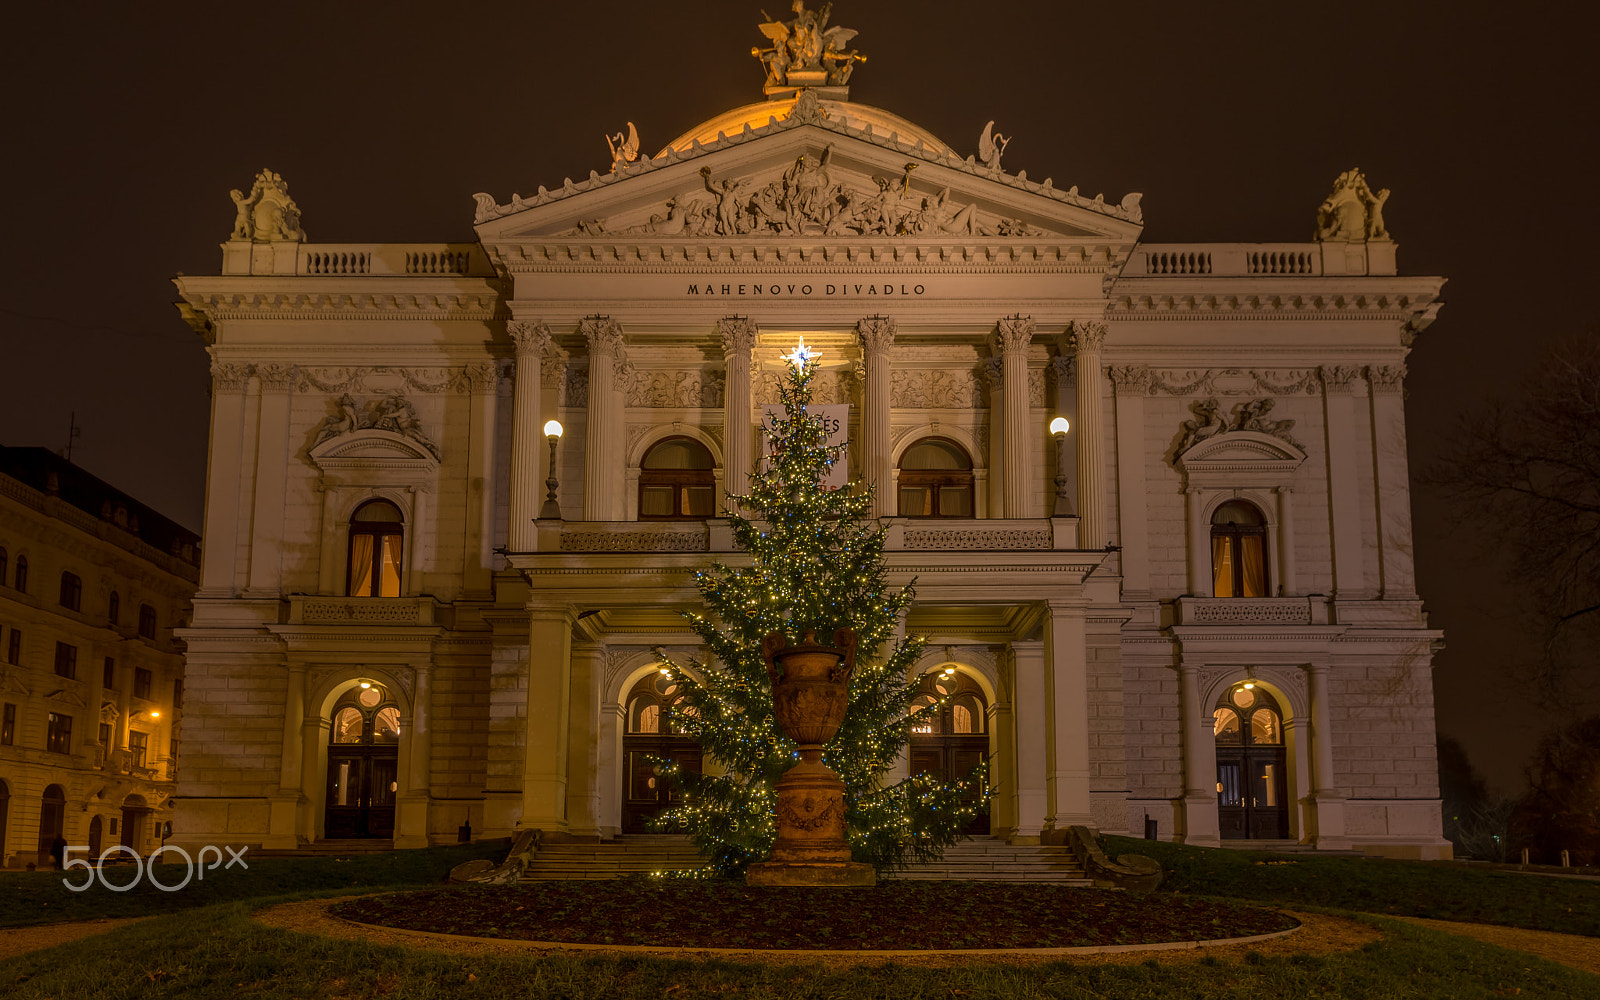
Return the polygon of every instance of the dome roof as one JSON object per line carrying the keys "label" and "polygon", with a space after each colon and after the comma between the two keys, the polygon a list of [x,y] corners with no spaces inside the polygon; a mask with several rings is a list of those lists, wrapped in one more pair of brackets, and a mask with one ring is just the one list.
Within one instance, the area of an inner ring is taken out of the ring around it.
{"label": "dome roof", "polygon": [[[893,113],[860,103],[822,99],[818,102],[831,120],[857,130],[871,125],[874,135],[887,138],[891,133],[897,134],[900,141],[914,145],[919,139],[928,151],[954,156],[954,151],[932,133]],[[696,139],[703,145],[716,141],[719,132],[728,136],[740,134],[747,124],[752,128],[766,125],[770,119],[784,120],[797,103],[796,97],[753,104],[733,109],[699,124],[667,145],[656,157],[664,155],[669,149],[685,153]]]}

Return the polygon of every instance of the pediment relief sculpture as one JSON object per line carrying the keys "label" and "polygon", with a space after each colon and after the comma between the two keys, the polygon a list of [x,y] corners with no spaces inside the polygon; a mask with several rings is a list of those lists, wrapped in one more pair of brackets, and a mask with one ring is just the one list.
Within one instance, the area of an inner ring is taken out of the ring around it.
{"label": "pediment relief sculpture", "polygon": [[974,203],[960,204],[947,186],[930,195],[912,190],[911,179],[917,163],[906,162],[899,177],[874,176],[875,192],[835,179],[831,169],[832,145],[816,157],[803,152],[780,176],[764,184],[751,177],[716,177],[709,166],[700,170],[706,198],[683,192],[670,198],[646,222],[612,229],[603,219],[583,220],[568,235],[602,236],[635,235],[698,237],[717,236],[1001,236],[1024,237],[1049,235],[1042,229],[1022,221],[981,212]]}
{"label": "pediment relief sculpture", "polygon": [[635,370],[627,388],[627,405],[634,407],[673,408],[713,408],[723,406],[723,379],[720,373],[693,371],[641,371]]}
{"label": "pediment relief sculpture", "polygon": [[1190,407],[1196,419],[1183,421],[1180,440],[1174,452],[1175,456],[1182,456],[1204,442],[1225,435],[1244,432],[1275,438],[1299,450],[1300,446],[1290,433],[1296,421],[1290,419],[1275,419],[1270,416],[1275,407],[1275,400],[1270,397],[1259,397],[1234,404],[1230,413],[1223,410],[1217,399],[1210,398],[1193,402]]}
{"label": "pediment relief sculpture", "polygon": [[349,393],[329,402],[333,412],[322,420],[314,430],[312,445],[314,449],[328,442],[364,430],[373,430],[393,434],[417,443],[436,460],[439,456],[438,447],[424,431],[413,404],[401,394],[395,394],[367,402],[360,407]]}
{"label": "pediment relief sculpture", "polygon": [[248,196],[236,188],[228,192],[236,207],[236,217],[229,241],[248,241],[260,243],[282,241],[301,242],[307,238],[300,222],[300,211],[288,193],[287,183],[276,173],[264,168],[257,176]]}
{"label": "pediment relief sculpture", "polygon": [[1387,240],[1391,238],[1385,227],[1382,214],[1383,207],[1390,194],[1389,188],[1373,192],[1359,169],[1352,169],[1339,174],[1332,192],[1318,208],[1316,240],[1323,241],[1366,242],[1370,240]]}

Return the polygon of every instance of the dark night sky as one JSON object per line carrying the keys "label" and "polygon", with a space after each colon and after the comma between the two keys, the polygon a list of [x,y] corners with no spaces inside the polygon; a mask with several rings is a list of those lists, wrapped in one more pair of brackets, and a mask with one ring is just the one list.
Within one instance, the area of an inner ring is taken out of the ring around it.
{"label": "dark night sky", "polygon": [[[74,461],[190,527],[200,529],[208,415],[206,353],[172,308],[174,272],[216,273],[234,211],[226,193],[266,166],[284,175],[315,242],[470,240],[473,191],[508,197],[608,168],[604,135],[636,121],[648,152],[719,111],[759,99],[760,67],[749,55],[763,2],[776,15],[785,1],[534,3],[106,4],[13,12],[4,76],[8,141],[0,172],[8,198],[0,330],[6,380],[0,396],[0,444],[64,447],[72,412],[82,428]],[[1014,138],[1005,167],[1116,199],[1143,190],[1148,242],[1309,240],[1315,209],[1340,171],[1356,165],[1394,194],[1385,209],[1405,273],[1447,276],[1444,311],[1411,354],[1408,413],[1414,467],[1437,455],[1461,409],[1515,381],[1545,342],[1594,323],[1597,88],[1588,50],[1600,23],[1586,4],[1092,4],[1038,0],[975,3],[839,0],[833,22],[857,28],[869,61],[852,80],[852,97],[915,120],[966,153],[989,118]],[[1501,665],[1523,639],[1515,621],[1497,613],[1511,584],[1478,552],[1488,532],[1447,526],[1434,498],[1416,495],[1419,586],[1448,642],[1434,673],[1441,730],[1464,740],[1476,765],[1509,790],[1542,722],[1520,702]]]}

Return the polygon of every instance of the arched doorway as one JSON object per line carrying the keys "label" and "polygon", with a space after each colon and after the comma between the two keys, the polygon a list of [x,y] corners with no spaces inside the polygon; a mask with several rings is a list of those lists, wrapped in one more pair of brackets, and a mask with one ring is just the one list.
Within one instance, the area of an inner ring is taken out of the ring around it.
{"label": "arched doorway", "polygon": [[51,856],[51,848],[56,840],[64,836],[64,823],[65,797],[64,790],[59,784],[48,785],[42,794],[38,841],[37,847],[40,863]]}
{"label": "arched doorway", "polygon": [[[982,689],[974,680],[952,666],[924,675],[913,701],[913,707],[921,708],[945,699],[941,707],[910,732],[910,774],[928,773],[950,782],[961,780],[987,759],[989,747],[987,701]],[[971,835],[988,835],[990,828],[988,800],[975,791],[969,800],[979,806],[979,811],[962,831]]]}
{"label": "arched doorway", "polygon": [[363,681],[340,697],[331,708],[326,787],[325,838],[384,838],[393,837],[398,779],[398,748],[400,737],[400,710],[388,691],[377,682]]}
{"label": "arched doorway", "polygon": [[122,804],[121,844],[141,854],[142,843],[145,833],[145,820],[152,811],[143,796],[136,794],[129,794]]}
{"label": "arched doorway", "polygon": [[662,775],[652,759],[674,762],[687,771],[699,773],[702,766],[702,748],[691,738],[675,731],[670,718],[671,711],[681,700],[681,689],[669,676],[657,671],[643,676],[626,696],[626,728],[623,740],[624,758],[624,796],[621,827],[625,833],[648,833],[648,821],[679,800],[676,785]]}
{"label": "arched doorway", "polygon": [[1288,836],[1287,756],[1283,733],[1283,713],[1273,696],[1253,681],[1244,681],[1225,691],[1214,709],[1214,730],[1216,745],[1218,812],[1221,838],[1229,839],[1282,839]]}
{"label": "arched doorway", "polygon": [[400,708],[381,683],[364,680],[333,702],[328,729],[328,795],[323,833],[327,838],[371,837],[395,837],[395,796],[400,785]]}
{"label": "arched doorway", "polygon": [[89,854],[91,858],[96,858],[102,853],[103,823],[101,816],[97,815],[91,819],[89,830]]}

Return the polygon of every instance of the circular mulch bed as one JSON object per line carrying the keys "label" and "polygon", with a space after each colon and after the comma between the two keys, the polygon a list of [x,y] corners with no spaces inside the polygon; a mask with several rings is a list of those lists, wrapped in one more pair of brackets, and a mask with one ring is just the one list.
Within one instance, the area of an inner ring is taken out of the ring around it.
{"label": "circular mulch bed", "polygon": [[1031,884],[968,882],[889,882],[863,889],[751,887],[728,881],[621,879],[608,881],[527,883],[502,887],[464,886],[368,896],[334,903],[328,912],[344,919],[398,929],[502,939],[597,945],[640,945],[691,948],[867,950],[936,950],[1100,947],[1213,940],[1279,933],[1295,928],[1300,922],[1282,913],[1241,904],[1163,894],[1139,895],[1118,891]]}

